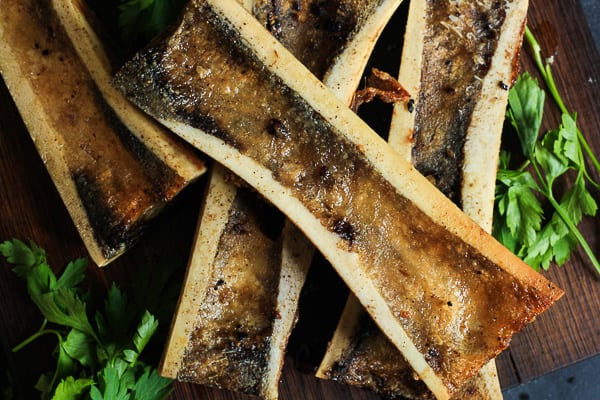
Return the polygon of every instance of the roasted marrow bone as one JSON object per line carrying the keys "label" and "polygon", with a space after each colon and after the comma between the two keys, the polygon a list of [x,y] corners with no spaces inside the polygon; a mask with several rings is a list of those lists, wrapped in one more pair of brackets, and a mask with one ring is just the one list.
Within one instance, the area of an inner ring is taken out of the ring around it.
{"label": "roasted marrow bone", "polygon": [[167,350],[161,366],[161,374],[178,379],[251,394],[272,399],[277,399],[277,386],[283,362],[283,352],[296,315],[296,301],[300,291],[309,263],[303,257],[308,243],[291,225],[284,225],[284,216],[278,215],[250,188],[236,188],[226,177],[232,173],[217,165],[212,172],[199,231]]}
{"label": "roasted marrow bone", "polygon": [[71,43],[50,2],[7,0],[0,8],[0,71],[39,152],[93,260],[99,265],[106,264],[126,250],[138,237],[146,221],[155,214],[191,180],[205,171],[203,164],[184,155],[175,157],[191,173],[182,175],[129,130],[103,98],[101,91]]}
{"label": "roasted marrow bone", "polygon": [[[414,96],[416,110],[410,110],[403,104],[396,105],[389,136],[389,143],[411,161],[416,160],[433,159],[433,154],[449,156],[446,150],[452,142],[462,157],[453,161],[455,167],[450,171],[446,171],[447,162],[430,162],[428,167],[420,172],[445,179],[433,180],[442,187],[453,187],[445,193],[452,196],[462,204],[463,211],[489,232],[491,225],[496,165],[507,93],[498,82],[510,82],[516,71],[516,66],[527,8],[527,1],[497,2],[425,2],[413,1],[410,8],[399,79],[409,87]],[[403,357],[367,316],[355,299],[351,298],[318,372],[318,376],[369,388],[390,397],[426,398],[431,395],[416,381]],[[474,378],[466,384],[455,397],[463,399],[497,399],[502,397],[493,361]],[[459,28],[454,25],[465,23],[472,15],[486,22],[502,14],[501,23],[491,35],[481,30],[477,36],[465,26]],[[476,89],[451,92],[447,90],[455,80],[456,71],[447,64],[449,53],[455,54],[451,65],[472,65],[469,69],[462,68],[461,82],[469,81]],[[437,114],[446,115],[448,104],[440,110],[436,108],[440,98],[447,98],[447,103],[454,101],[452,112],[463,113],[464,124],[456,126],[451,118],[440,119]],[[421,138],[431,136],[436,138],[428,142],[426,154],[422,154],[423,146],[414,140],[413,132],[419,132]],[[490,58],[486,67],[474,61],[480,59],[478,53],[487,54]],[[428,121],[437,121],[434,132],[424,130]],[[466,113],[464,103],[470,103],[471,112]],[[437,85],[431,85],[433,71]],[[440,51],[430,51],[434,47],[445,49]]]}
{"label": "roasted marrow bone", "polygon": [[[407,40],[399,79],[411,93],[419,93],[411,109],[397,107],[398,125],[391,128],[402,131],[390,141],[395,147],[410,150],[410,156],[419,171],[430,178],[446,195],[459,205],[463,204],[463,162],[471,139],[467,137],[469,130],[490,128],[493,132],[479,139],[484,143],[487,138],[490,146],[485,156],[468,155],[484,163],[484,169],[488,170],[489,163],[496,167],[498,142],[497,133],[501,128],[503,119],[498,120],[498,109],[505,106],[508,88],[516,74],[520,40],[528,2],[507,0],[501,1],[484,0],[475,2],[461,1],[423,1],[411,7],[413,18],[407,30],[411,36]],[[493,178],[484,184],[486,188],[493,182]]]}
{"label": "roasted marrow bone", "polygon": [[[161,374],[174,378],[258,395],[266,399],[278,399],[278,387],[287,339],[296,320],[298,298],[314,253],[314,246],[288,221],[277,246],[273,245],[275,239],[243,230],[243,240],[225,240],[226,230],[223,224],[229,225],[231,216],[243,214],[247,219],[256,221],[282,218],[277,215],[254,215],[253,211],[258,209],[276,213],[272,208],[246,205],[241,199],[249,198],[238,193],[248,189],[237,187],[232,177],[218,166],[213,169],[197,234],[198,238],[193,252],[185,285],[161,367]],[[350,93],[358,84],[363,66],[375,42],[375,38],[401,0],[382,2],[370,0],[374,4],[365,11],[362,4],[349,4],[345,1],[329,2],[326,8],[320,1],[303,1],[294,5],[290,2],[263,4],[254,8],[255,12],[272,6],[273,12],[265,24],[294,55],[311,61],[310,66],[320,78],[333,62],[337,68],[329,77],[343,93]],[[209,325],[204,310],[216,308],[209,298],[211,282],[222,280],[222,272],[213,266],[218,263],[225,270],[235,270],[238,284],[244,280],[255,281],[254,270],[260,270],[263,281],[280,281],[269,290],[255,291],[252,297],[239,301],[218,303],[221,314],[229,314],[230,318],[215,320]],[[250,342],[259,352],[235,352],[236,358],[223,356],[234,352],[206,351],[208,345],[196,338],[201,330],[203,338],[210,332],[218,336],[229,327],[245,330],[240,347],[247,347]],[[327,19],[347,27],[344,37],[324,35],[321,28]],[[245,329],[249,315],[265,321],[260,331]],[[238,257],[224,260],[219,257],[233,252],[247,255],[243,265]],[[260,308],[264,315],[256,315],[257,303],[271,303],[270,309]],[[353,48],[352,57],[344,57],[343,52]],[[296,40],[300,32],[311,40]],[[263,202],[261,198],[253,195],[252,202]],[[287,9],[285,13],[275,14],[282,8]],[[206,239],[211,238],[222,237],[219,241]],[[265,326],[272,323],[272,332]],[[276,292],[278,301],[272,303]],[[321,55],[312,59],[309,54]],[[217,215],[230,215],[219,219]],[[256,253],[258,246],[263,251]],[[200,355],[201,361],[193,358]],[[359,9],[350,10],[351,6]]]}
{"label": "roasted marrow bone", "polygon": [[274,222],[268,209],[264,209],[265,203],[257,199],[250,189],[235,191],[233,212],[229,213],[224,231],[221,233],[209,280],[205,286],[196,320],[177,375],[178,379],[205,383],[257,395],[261,379],[266,371],[269,342],[272,332],[272,322],[277,317],[276,300],[277,288],[281,266],[281,232],[283,225],[283,217]]}
{"label": "roasted marrow bone", "polygon": [[102,32],[96,32],[99,28],[99,23],[83,0],[52,0],[51,2],[73,46],[86,66],[96,85],[105,100],[121,121],[134,136],[158,158],[188,182],[194,180],[206,170],[204,163],[189,145],[142,112],[109,83],[114,73],[114,56],[100,39]]}
{"label": "roasted marrow bone", "polygon": [[325,255],[384,332],[406,357],[408,362],[436,396],[446,398],[507,345],[512,335],[561,296],[562,292],[490,237],[385,143],[327,89],[237,3],[230,1],[191,1],[170,36],[139,53],[119,71],[114,82],[136,104],[249,183],[289,217]]}

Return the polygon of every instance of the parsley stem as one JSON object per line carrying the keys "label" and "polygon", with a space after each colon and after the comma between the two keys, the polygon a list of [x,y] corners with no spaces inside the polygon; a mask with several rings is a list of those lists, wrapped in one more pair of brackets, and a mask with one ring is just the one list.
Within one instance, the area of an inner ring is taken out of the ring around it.
{"label": "parsley stem", "polygon": [[12,348],[12,352],[17,352],[19,351],[40,337],[48,334],[52,334],[56,335],[59,341],[62,341],[62,335],[59,331],[52,329],[45,329],[46,319],[41,328],[36,332]]}
{"label": "parsley stem", "polygon": [[522,164],[517,170],[517,171],[522,172],[526,170],[531,164],[531,161],[528,159],[526,159]]}
{"label": "parsley stem", "polygon": [[[561,97],[552,74],[550,62],[543,63],[541,53],[541,47],[530,29],[526,25],[525,32],[525,37],[532,50],[535,63],[554,100],[562,113],[572,115],[567,108]],[[600,163],[593,152],[579,128],[577,126],[576,130],[579,141],[596,170],[600,172]],[[586,170],[584,173],[589,182],[593,184],[596,188],[600,188],[600,185],[591,178]]]}
{"label": "parsley stem", "polygon": [[531,162],[533,167],[543,188],[542,194],[546,197],[559,216],[567,226],[569,230],[577,240],[592,263],[598,274],[600,275],[600,263],[589,244],[572,220],[568,215],[563,208],[555,198],[552,192],[552,188],[543,177],[537,162]]}
{"label": "parsley stem", "polygon": [[548,197],[550,202],[566,225],[582,247],[595,268],[597,273],[600,275],[600,264],[589,244],[585,239],[581,233],[577,228],[570,218],[568,217],[563,209],[553,196]]}

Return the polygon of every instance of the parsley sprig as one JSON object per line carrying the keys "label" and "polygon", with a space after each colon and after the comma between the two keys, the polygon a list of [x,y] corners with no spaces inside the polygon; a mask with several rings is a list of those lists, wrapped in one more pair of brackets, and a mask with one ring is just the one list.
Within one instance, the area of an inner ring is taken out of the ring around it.
{"label": "parsley sprig", "polygon": [[[577,115],[569,113],[562,100],[553,79],[550,60],[544,63],[541,57],[540,48],[531,31],[526,29],[526,38],[533,50],[536,63],[549,91],[561,110],[561,124],[557,129],[548,131],[540,136],[540,131],[546,94],[535,79],[526,73],[520,76],[509,94],[507,117],[515,129],[520,142],[521,154],[515,155],[526,160],[514,169],[511,164],[511,153],[502,150],[497,178],[494,224],[494,235],[506,246],[537,271],[541,268],[548,269],[552,262],[561,265],[565,263],[574,249],[581,246],[599,275],[600,264],[589,244],[577,227],[584,215],[595,216],[598,206],[587,185],[599,188],[598,183],[593,180],[586,167],[586,156],[598,170],[599,164],[576,124]],[[559,196],[555,183],[570,171],[575,175],[572,186]],[[551,214],[546,214],[540,199],[546,199],[551,208]]]}
{"label": "parsley sprig", "polygon": [[84,280],[87,261],[81,258],[69,263],[58,278],[47,263],[45,251],[32,242],[29,246],[17,239],[0,244],[0,252],[10,264],[16,265],[12,270],[26,281],[28,293],[43,315],[44,320],[39,330],[21,343],[14,347],[13,351],[18,351],[41,336],[54,335],[58,342],[55,353],[57,359],[56,370],[41,376],[36,385],[43,399],[72,399],[79,398],[121,400],[132,399],[158,400],[166,398],[171,391],[171,380],[159,376],[156,370],[139,358],[158,328],[158,321],[148,310],[138,311],[133,302],[129,302],[125,293],[113,284],[108,293],[103,307],[93,307],[92,295],[83,291],[79,284]]}

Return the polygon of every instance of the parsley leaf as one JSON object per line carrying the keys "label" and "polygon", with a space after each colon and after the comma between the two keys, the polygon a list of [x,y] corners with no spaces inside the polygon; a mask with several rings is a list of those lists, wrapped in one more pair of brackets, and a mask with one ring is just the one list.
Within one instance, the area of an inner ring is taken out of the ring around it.
{"label": "parsley leaf", "polygon": [[[600,172],[600,163],[588,143],[586,139],[580,131],[574,124],[575,118],[574,114],[570,113],[563,101],[556,85],[552,72],[551,66],[555,57],[550,57],[543,61],[540,46],[530,29],[526,27],[524,36],[531,49],[537,69],[545,83],[550,94],[561,111],[563,115],[563,126],[575,132],[580,150],[579,160],[583,160],[584,154],[590,162],[595,168],[596,172]],[[585,164],[579,163],[579,167],[582,173],[590,184],[600,190],[600,184],[592,178],[586,169]],[[565,116],[572,116],[573,124],[565,123]]]}
{"label": "parsley leaf", "polygon": [[58,289],[32,297],[33,300],[47,320],[54,323],[79,330],[89,335],[98,341],[98,338],[88,319],[87,314],[86,305],[72,288],[58,288]]}
{"label": "parsley leaf", "polygon": [[98,364],[97,356],[95,353],[95,343],[94,338],[76,329],[72,329],[67,335],[65,341],[61,343],[62,350],[71,358],[79,362],[82,366],[93,368]]}
{"label": "parsley leaf", "polygon": [[93,380],[84,378],[76,379],[72,376],[68,376],[65,380],[62,380],[56,389],[52,400],[76,400],[93,384]]}
{"label": "parsley leaf", "polygon": [[69,262],[67,266],[63,272],[60,277],[56,282],[56,288],[68,288],[75,287],[82,282],[85,278],[85,271],[87,267],[87,260],[84,258],[80,258],[74,261]]}
{"label": "parsley leaf", "polygon": [[496,223],[503,221],[508,231],[515,241],[524,243],[526,246],[535,241],[536,233],[540,229],[543,216],[542,207],[534,192],[539,189],[538,185],[528,171],[514,171],[506,169],[499,169],[497,176],[498,183],[496,190],[497,213],[501,218],[496,218]]}
{"label": "parsley leaf", "polygon": [[509,95],[510,107],[507,112],[511,124],[515,127],[520,141],[523,154],[526,158],[530,158],[534,151],[535,146],[537,142],[543,115],[543,106],[545,99],[545,94],[538,85],[536,81],[527,73],[521,76],[519,83],[519,90],[510,90]]}
{"label": "parsley leaf", "polygon": [[150,368],[146,368],[142,376],[138,380],[134,386],[133,391],[135,400],[160,400],[165,398],[170,394],[171,390],[169,386],[170,380],[159,376],[156,370],[151,370]]}

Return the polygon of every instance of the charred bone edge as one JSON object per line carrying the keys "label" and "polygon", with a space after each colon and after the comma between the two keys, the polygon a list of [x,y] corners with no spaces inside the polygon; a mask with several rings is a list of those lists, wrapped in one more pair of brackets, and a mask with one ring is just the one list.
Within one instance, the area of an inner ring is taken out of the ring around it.
{"label": "charred bone edge", "polygon": [[[288,88],[303,98],[304,102],[335,128],[341,139],[352,142],[383,179],[450,234],[457,237],[479,254],[494,262],[497,267],[511,275],[522,284],[539,293],[544,300],[536,306],[537,312],[543,311],[562,295],[562,291],[526,265],[485,232],[445,197],[350,110],[338,100],[304,67],[238,4],[232,1],[209,0],[202,2],[192,2],[190,7],[208,5],[219,21],[233,31],[237,32],[236,40],[241,40],[257,59]],[[358,254],[349,252],[343,238],[327,229],[297,198],[292,196],[292,191],[273,179],[272,172],[223,141],[201,130],[164,116],[160,121],[248,182],[296,223],[330,261],[343,279],[391,340],[404,354],[414,369],[437,397],[448,398],[452,389],[444,385],[442,378],[434,372],[409,338],[365,270]]]}
{"label": "charred bone edge", "polygon": [[154,154],[188,183],[202,175],[206,170],[205,165],[189,146],[176,140],[174,136],[135,106],[122,94],[110,84],[113,69],[105,50],[104,46],[88,21],[82,10],[86,6],[82,0],[52,0],[52,5],[79,56],[85,65],[105,100],[132,134],[138,137],[150,150]]}
{"label": "charred bone edge", "polygon": [[[473,116],[466,133],[466,140],[464,148],[463,181],[461,197],[463,211],[489,233],[492,226],[495,181],[500,143],[508,92],[501,88],[500,82],[511,83],[517,67],[516,62],[521,44],[528,6],[528,0],[521,0],[510,3],[490,69],[483,80],[480,98],[473,111]],[[410,93],[420,93],[421,70],[423,46],[423,40],[415,40],[423,37],[425,26],[425,1],[411,1],[406,31],[410,33],[411,40],[405,40],[399,79]],[[327,378],[327,373],[351,345],[351,338],[355,336],[361,309],[356,298],[350,296],[326,354],[317,372],[317,376]],[[415,112],[410,113],[402,103],[394,107],[388,142],[408,160],[412,158],[412,142],[411,137],[415,122]],[[502,395],[495,364],[492,359],[476,376],[478,387],[491,399],[501,399]]]}
{"label": "charred bone edge", "polygon": [[[201,218],[196,235],[201,238],[194,247],[185,286],[172,327],[172,331],[161,365],[161,374],[176,379],[187,342],[193,328],[193,322],[202,297],[214,258],[217,253],[218,242],[202,239],[206,230],[220,237],[227,222],[226,216],[232,206],[237,188],[226,180],[226,173],[218,165],[210,171],[211,176],[203,208],[219,218]],[[259,390],[263,399],[278,399],[278,384],[282,369],[287,341],[295,321],[299,296],[315,250],[313,246],[295,226],[286,220],[283,236],[282,251],[282,267],[277,300],[277,306],[280,317],[275,319],[269,349],[267,370],[262,377]],[[334,60],[323,81],[344,102],[349,103],[353,93],[359,82],[370,54],[384,27],[403,0],[385,0],[367,18],[363,25],[357,27],[350,41],[344,46],[343,50]],[[253,0],[239,0],[246,10],[253,10]]]}

